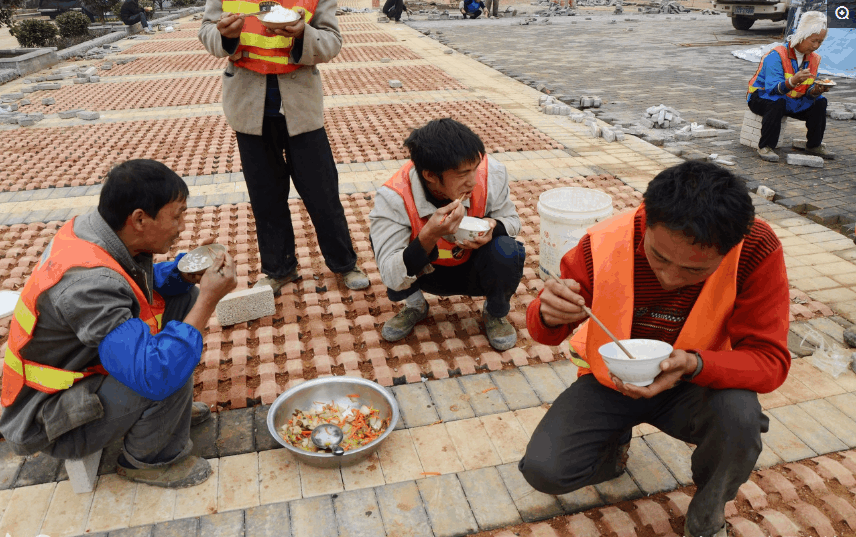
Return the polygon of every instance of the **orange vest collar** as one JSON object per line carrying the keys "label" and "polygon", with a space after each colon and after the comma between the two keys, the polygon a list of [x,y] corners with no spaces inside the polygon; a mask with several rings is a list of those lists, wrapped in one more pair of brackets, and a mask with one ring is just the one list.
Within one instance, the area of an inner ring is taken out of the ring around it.
{"label": "orange vest collar", "polygon": [[[631,335],[634,306],[634,235],[636,210],[620,214],[589,228],[594,271],[591,310],[620,339],[629,339]],[[743,241],[726,254],[718,269],[706,281],[674,345],[675,349],[730,350],[731,346],[726,330],[727,321],[733,310],[736,297],[737,268]],[[611,341],[608,335],[594,323],[586,320],[571,338],[570,344],[584,361],[575,363],[580,366],[579,375],[593,373],[601,384],[614,388],[607,369],[599,353],[600,346]]]}

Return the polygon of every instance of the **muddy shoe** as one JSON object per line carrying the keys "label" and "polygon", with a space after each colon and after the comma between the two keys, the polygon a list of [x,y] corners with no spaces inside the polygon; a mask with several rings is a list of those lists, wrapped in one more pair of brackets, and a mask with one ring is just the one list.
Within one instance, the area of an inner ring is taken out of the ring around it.
{"label": "muddy shoe", "polygon": [[300,278],[296,267],[283,278],[273,278],[269,276],[265,276],[253,285],[254,288],[268,285],[273,289],[274,295],[279,295],[282,287],[287,284],[297,280]]}
{"label": "muddy shoe", "polygon": [[507,317],[496,318],[491,315],[485,310],[483,313],[483,320],[488,341],[495,350],[504,351],[515,346],[517,339],[517,333],[515,328],[508,322]]}
{"label": "muddy shoe", "polygon": [[400,340],[407,336],[413,329],[416,324],[426,318],[428,313],[428,305],[426,302],[424,309],[420,311],[419,309],[410,307],[405,307],[396,315],[385,323],[382,329],[382,336],[386,341],[393,342]]}
{"label": "muddy shoe", "polygon": [[806,148],[806,153],[812,155],[819,156],[826,160],[835,160],[836,154],[828,150],[825,144],[821,143],[822,144],[818,146],[813,148]]}
{"label": "muddy shoe", "polygon": [[193,402],[191,410],[191,427],[196,426],[210,419],[212,415],[211,411],[207,404],[202,402]]}
{"label": "muddy shoe", "polygon": [[615,474],[613,478],[618,477],[625,473],[626,469],[627,462],[629,457],[629,451],[630,443],[622,444],[618,449],[615,468]]}
{"label": "muddy shoe", "polygon": [[759,148],[757,152],[760,158],[765,161],[770,162],[779,162],[779,157],[772,149],[768,147],[763,148]]}
{"label": "muddy shoe", "polygon": [[351,271],[342,274],[344,282],[347,288],[353,290],[360,290],[369,287],[370,281],[366,275],[359,267],[355,266]]}
{"label": "muddy shoe", "polygon": [[207,480],[212,471],[209,463],[205,459],[195,456],[190,456],[166,466],[154,468],[135,468],[126,461],[123,454],[117,462],[117,474],[131,481],[167,488],[183,488],[198,485]]}

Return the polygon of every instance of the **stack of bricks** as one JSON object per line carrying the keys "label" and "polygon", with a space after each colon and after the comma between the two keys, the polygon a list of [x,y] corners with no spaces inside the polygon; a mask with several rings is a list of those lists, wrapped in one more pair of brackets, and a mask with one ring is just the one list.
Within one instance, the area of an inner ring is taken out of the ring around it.
{"label": "stack of bricks", "polygon": [[[747,109],[744,114],[742,127],[740,135],[740,143],[758,150],[761,133],[762,121],[762,116],[754,114],[752,111]],[[782,147],[785,138],[784,134],[787,117],[783,117],[777,147]]]}

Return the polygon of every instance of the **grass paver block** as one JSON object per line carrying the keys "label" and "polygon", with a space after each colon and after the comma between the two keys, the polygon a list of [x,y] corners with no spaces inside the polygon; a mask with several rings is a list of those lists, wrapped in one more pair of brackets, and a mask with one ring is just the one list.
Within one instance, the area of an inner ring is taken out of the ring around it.
{"label": "grass paver block", "polygon": [[287,502],[281,502],[252,508],[245,510],[245,524],[244,537],[267,537],[275,535],[290,535],[290,528],[289,507]]}
{"label": "grass paver block", "polygon": [[425,384],[434,402],[440,419],[445,422],[471,418],[475,417],[475,413],[468,401],[468,399],[457,380],[453,378],[450,378],[426,383]]}
{"label": "grass paver block", "polygon": [[509,370],[490,372],[493,381],[501,393],[509,409],[514,410],[538,406],[541,402],[527,379],[519,369],[511,369]]}
{"label": "grass paver block", "polygon": [[506,489],[501,476],[495,467],[486,467],[457,474],[469,504],[481,530],[485,531],[522,523],[522,519],[519,514],[511,497]]}
{"label": "grass paver block", "polygon": [[394,386],[392,389],[399,406],[400,413],[405,426],[410,428],[429,425],[439,420],[437,411],[427,389],[423,383],[417,383],[398,386]]}
{"label": "grass paver block", "polygon": [[333,500],[338,526],[340,530],[340,535],[346,535],[350,537],[374,537],[385,534],[381,517],[380,510],[375,495],[374,489],[369,488],[339,493]]}
{"label": "grass paver block", "polygon": [[387,485],[376,489],[378,504],[383,522],[387,535],[399,535],[411,537],[434,537],[416,485],[412,480],[392,485]]}
{"label": "grass paver block", "polygon": [[532,488],[524,479],[515,462],[498,466],[497,468],[514,503],[523,520],[529,522],[551,518],[560,515],[563,511],[555,496],[542,493]]}
{"label": "grass paver block", "polygon": [[269,286],[256,287],[227,294],[216,306],[217,319],[221,326],[228,326],[273,315],[276,311],[273,289]]}
{"label": "grass paver block", "polygon": [[552,367],[554,371],[567,388],[578,378],[577,374],[578,368],[569,360],[565,359],[561,359],[550,363],[550,367]]}
{"label": "grass paver block", "polygon": [[436,537],[451,537],[470,534],[478,531],[478,525],[470,510],[460,483],[455,473],[418,480],[417,484],[433,530]]}

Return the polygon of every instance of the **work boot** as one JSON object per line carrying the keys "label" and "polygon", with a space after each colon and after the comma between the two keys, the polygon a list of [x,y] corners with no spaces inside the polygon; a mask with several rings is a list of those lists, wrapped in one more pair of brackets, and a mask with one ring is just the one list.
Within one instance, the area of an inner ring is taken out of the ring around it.
{"label": "work boot", "polygon": [[774,151],[774,150],[768,147],[759,148],[757,152],[760,158],[765,161],[770,162],[779,162],[779,157]]}
{"label": "work boot", "polygon": [[189,456],[165,466],[153,468],[136,468],[125,459],[124,455],[120,455],[116,466],[117,474],[131,481],[166,488],[183,488],[197,485],[206,481],[212,472],[210,464],[203,458],[196,456]]}
{"label": "work boot", "polygon": [[369,287],[370,282],[367,276],[359,267],[356,266],[348,272],[342,274],[344,282],[347,288],[353,290],[360,290]]}
{"label": "work boot", "polygon": [[193,402],[191,410],[191,427],[196,426],[210,419],[212,415],[210,408],[206,403],[200,402]]}
{"label": "work boot", "polygon": [[517,339],[517,331],[508,321],[506,316],[499,318],[493,316],[485,310],[483,312],[483,320],[488,341],[495,350],[504,351],[515,346]]}
{"label": "work boot", "polygon": [[429,308],[426,302],[422,310],[412,307],[405,306],[399,313],[385,323],[382,329],[382,336],[386,341],[393,342],[400,340],[407,336],[413,329],[416,324],[426,318],[428,313]]}
{"label": "work boot", "polygon": [[812,155],[819,156],[826,160],[835,160],[836,154],[828,150],[825,144],[821,143],[819,146],[812,148],[806,148],[806,152]]}
{"label": "work boot", "polygon": [[714,534],[706,535],[700,536],[702,535],[696,536],[692,535],[687,528],[686,522],[684,528],[684,537],[728,537],[727,528],[727,524],[723,525],[721,529]]}
{"label": "work boot", "polygon": [[608,480],[614,479],[620,476],[625,473],[626,469],[627,462],[629,457],[629,452],[630,442],[620,445],[617,450],[616,456],[615,471],[614,475]]}
{"label": "work boot", "polygon": [[297,271],[297,266],[283,278],[274,278],[266,275],[252,286],[255,288],[268,285],[273,289],[274,295],[279,295],[282,287],[287,284],[297,280],[300,278]]}

